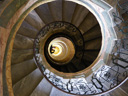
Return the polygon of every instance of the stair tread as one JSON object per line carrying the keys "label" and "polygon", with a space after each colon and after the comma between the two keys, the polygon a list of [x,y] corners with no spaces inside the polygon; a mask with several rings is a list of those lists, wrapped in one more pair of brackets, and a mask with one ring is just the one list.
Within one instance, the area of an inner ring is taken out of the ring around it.
{"label": "stair tread", "polygon": [[0,7],[3,3],[3,1],[0,1]]}
{"label": "stair tread", "polygon": [[41,5],[35,9],[36,12],[45,24],[47,24],[54,21],[54,19],[53,18],[50,10],[48,4],[44,4],[42,5]]}
{"label": "stair tread", "polygon": [[44,78],[43,79],[35,89],[30,96],[49,96],[52,89],[52,85]]}
{"label": "stair tread", "polygon": [[123,89],[121,90],[124,90],[128,95],[128,80],[126,81],[119,87]]}
{"label": "stair tread", "polygon": [[99,53],[99,51],[92,51],[94,52],[90,51],[86,51],[85,53],[84,51],[84,56],[83,57],[85,60],[94,61],[98,55]]}
{"label": "stair tread", "polygon": [[75,96],[77,95],[73,95],[66,93],[65,93],[59,90],[54,87],[53,87],[51,92],[50,95],[51,96]]}
{"label": "stair tread", "polygon": [[128,96],[128,94],[120,88],[116,88],[116,89],[110,92],[109,94],[113,96]]}
{"label": "stair tread", "polygon": [[68,1],[63,1],[63,21],[70,22],[71,22],[74,12],[75,11],[76,3]]}
{"label": "stair tread", "polygon": [[25,36],[19,34],[18,33],[15,37],[13,48],[16,49],[32,49],[33,47],[33,42],[34,40]]}
{"label": "stair tread", "polygon": [[67,68],[69,72],[76,72],[77,70],[74,65],[75,64],[69,64],[71,65],[67,65]]}
{"label": "stair tread", "polygon": [[87,49],[85,50],[84,51],[84,52],[88,52],[93,51],[91,52],[100,51],[100,49]]}
{"label": "stair tread", "polygon": [[23,22],[17,33],[27,37],[35,39],[34,38],[37,36],[35,35],[39,32],[37,30],[25,21],[23,21]]}
{"label": "stair tread", "polygon": [[87,15],[89,12],[89,10],[83,6],[77,4],[77,6],[76,6],[74,14],[73,13],[72,24],[73,24],[77,27],[78,27]]}
{"label": "stair tread", "polygon": [[98,24],[98,22],[94,15],[90,12],[83,21],[80,25],[79,28],[82,34],[83,34],[89,30],[93,27]]}
{"label": "stair tread", "polygon": [[78,58],[76,58],[72,60],[73,65],[77,68],[79,68],[81,60]]}
{"label": "stair tread", "polygon": [[21,63],[16,64],[11,66],[11,71],[12,79],[12,83],[13,85],[26,76],[30,73],[37,68],[35,63],[33,59],[29,60],[28,60]]}
{"label": "stair tread", "polygon": [[92,63],[92,61],[82,60],[82,64],[86,67],[90,66]]}
{"label": "stair tread", "polygon": [[86,50],[91,49],[93,50],[97,49],[101,49],[102,37],[100,37],[96,38],[96,39],[85,42],[85,46],[84,49]]}
{"label": "stair tread", "polygon": [[99,24],[95,26],[88,31],[83,34],[84,40],[85,41],[86,41],[100,37],[101,37],[101,30]]}
{"label": "stair tread", "polygon": [[59,1],[56,1],[48,3],[49,7],[49,8],[54,19],[54,21],[62,21],[62,0],[57,0]]}
{"label": "stair tread", "polygon": [[68,72],[68,68],[65,66],[61,66],[61,71],[64,72]]}
{"label": "stair tread", "polygon": [[33,10],[34,11],[31,11],[25,19],[25,21],[29,22],[28,23],[39,31],[40,31],[40,30],[45,24],[44,23],[40,18],[37,13]]}
{"label": "stair tread", "polygon": [[43,76],[39,69],[38,68],[36,69],[31,73],[24,78],[22,79],[13,86],[14,95],[17,96],[29,96],[37,86],[43,78]]}
{"label": "stair tread", "polygon": [[108,94],[100,95],[101,96],[113,96],[111,95],[107,93]]}
{"label": "stair tread", "polygon": [[20,63],[33,58],[33,49],[21,50],[19,50],[13,49],[12,54],[11,62],[12,66],[14,64]]}
{"label": "stair tread", "polygon": [[84,63],[88,65],[89,64],[90,64],[96,59],[98,55],[100,50],[87,50],[85,51],[84,49],[84,54],[82,59]]}
{"label": "stair tread", "polygon": [[77,67],[78,70],[83,70],[90,65],[86,64],[88,63],[85,64],[82,60],[80,64],[78,69]]}

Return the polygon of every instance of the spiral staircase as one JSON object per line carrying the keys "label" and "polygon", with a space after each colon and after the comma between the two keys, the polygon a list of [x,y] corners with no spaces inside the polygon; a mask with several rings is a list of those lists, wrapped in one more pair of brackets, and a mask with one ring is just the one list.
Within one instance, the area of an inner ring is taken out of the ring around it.
{"label": "spiral staircase", "polygon": [[[103,0],[105,1],[91,0],[88,1],[84,0],[78,0],[74,1],[70,0],[69,1],[63,0],[29,0],[27,1],[23,0],[15,1],[17,0],[11,1],[6,0],[4,1],[0,1],[0,30],[1,34],[0,35],[2,48],[0,57],[3,58],[0,62],[2,67],[0,67],[3,71],[0,70],[1,77],[0,82],[0,96],[63,96],[81,96],[94,96],[92,95],[101,96],[128,96],[128,83],[127,79],[128,75],[128,52],[127,27],[127,22],[121,22],[121,17],[118,17],[116,13],[118,9],[124,21],[127,21],[127,15],[125,10],[122,11],[117,8],[117,10],[115,10],[118,4],[123,2],[116,2],[112,0]],[[4,18],[8,17],[8,19]]]}

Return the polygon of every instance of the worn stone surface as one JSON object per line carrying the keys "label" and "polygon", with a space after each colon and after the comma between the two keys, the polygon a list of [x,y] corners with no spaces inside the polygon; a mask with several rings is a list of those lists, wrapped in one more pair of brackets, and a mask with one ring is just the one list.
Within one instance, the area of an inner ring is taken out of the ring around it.
{"label": "worn stone surface", "polygon": [[3,75],[2,76],[3,72],[3,62],[5,49],[6,45],[7,39],[3,37],[8,37],[9,33],[8,35],[7,29],[1,28],[0,26],[0,96],[3,96],[3,81],[2,83],[3,79],[2,81]]}
{"label": "worn stone surface", "polygon": [[[28,4],[24,4],[24,6],[22,6],[24,1],[27,1],[25,0],[22,2],[15,0],[5,0],[5,3],[2,4],[2,6],[0,6],[0,13],[1,11],[0,16],[0,40],[2,47],[0,46],[1,50],[0,48],[0,58],[1,56],[0,63],[0,87],[1,87],[0,89],[1,93],[0,91],[0,96],[8,96],[8,93],[11,96],[13,96],[12,86],[11,79],[10,70],[11,68],[10,66],[11,62],[10,64],[12,46],[13,44],[14,36],[11,35],[15,32],[14,31],[14,29],[11,34],[10,34],[11,30],[23,12],[34,3],[36,2],[28,2],[31,0],[27,0]],[[16,32],[18,30],[16,29],[15,29]],[[2,90],[3,88],[4,86],[4,90]],[[20,25],[19,23],[18,27]],[[11,41],[6,41],[9,40]],[[13,8],[11,8],[12,6]],[[12,9],[14,8],[14,10]],[[5,50],[6,48],[6,52]],[[17,5],[18,4],[20,5]],[[10,35],[10,38],[9,36]]]}
{"label": "worn stone surface", "polygon": [[[29,0],[21,0],[23,1],[20,0],[20,5],[19,3],[18,5],[19,1],[17,0],[13,0],[11,3],[13,4],[8,5],[4,11],[2,12],[1,17],[3,18],[0,18],[0,24],[2,27],[6,27],[8,23],[13,16],[18,10],[19,8],[20,10],[21,6],[23,6],[24,3],[29,2]],[[3,21],[4,19],[4,23]]]}
{"label": "worn stone surface", "polygon": [[[2,5],[3,1],[0,1],[0,7]],[[1,9],[0,11],[1,13]]]}
{"label": "worn stone surface", "polygon": [[4,10],[13,0],[4,0],[0,1],[0,16],[2,14]]}
{"label": "worn stone surface", "polygon": [[87,15],[89,12],[89,10],[83,6],[82,5],[78,5],[78,3],[75,9],[75,11],[72,18],[72,24],[73,24],[77,27],[78,27]]}
{"label": "worn stone surface", "polygon": [[25,19],[25,21],[29,22],[28,23],[39,31],[41,30],[41,29],[45,24],[44,23],[40,18],[37,13],[33,10],[34,11],[31,11]]}
{"label": "worn stone surface", "polygon": [[12,83],[13,85],[19,81],[30,73],[34,70],[36,69],[36,65],[33,59],[25,61],[24,62],[13,65],[11,67],[12,81]]}
{"label": "worn stone surface", "polygon": [[53,1],[55,2],[48,3],[50,11],[54,19],[54,21],[62,21],[62,0],[57,0],[59,1]]}
{"label": "worn stone surface", "polygon": [[18,34],[17,34],[14,41],[14,44],[13,48],[16,49],[33,49],[33,44],[34,40],[25,36]]}
{"label": "worn stone surface", "polygon": [[[3,0],[6,2],[1,5],[3,6],[0,6],[0,13],[1,11],[0,16],[0,58],[1,56],[0,63],[0,96],[8,96],[8,93],[11,96],[13,96],[12,85],[11,81],[10,68],[11,68],[10,66],[12,47],[15,34],[19,27],[21,23],[24,18],[26,13],[23,15],[24,12],[38,0]],[[16,22],[17,22],[19,18],[20,18],[19,22],[16,24]],[[15,23],[16,25],[15,28],[14,27]],[[4,90],[2,90],[3,88],[4,86]],[[45,2],[47,1],[42,1]],[[22,15],[23,17],[20,16]],[[13,27],[13,31],[12,29]],[[2,44],[2,48],[1,46]],[[6,52],[5,50],[6,48]]]}
{"label": "worn stone surface", "polygon": [[54,87],[53,87],[51,92],[49,96],[76,96],[78,95],[73,95],[65,93],[59,90]]}
{"label": "worn stone surface", "polygon": [[93,62],[96,58],[98,56],[99,50],[95,51],[97,50],[93,51],[94,50],[90,51],[85,51],[84,54],[84,60],[87,61],[85,60],[92,61]]}
{"label": "worn stone surface", "polygon": [[128,95],[125,91],[120,88],[116,88],[116,89],[109,93],[110,95],[115,96],[128,96]]}
{"label": "worn stone surface", "polygon": [[94,15],[91,13],[89,13],[80,25],[79,28],[82,33],[83,34],[96,25],[98,22]]}
{"label": "worn stone surface", "polygon": [[[3,57],[3,53],[4,53],[3,51],[2,55]],[[11,25],[9,26],[12,26],[12,22]],[[18,15],[18,14],[17,13],[17,15]],[[5,32],[5,31],[4,30],[4,32]],[[0,35],[1,35],[1,34],[0,33]],[[3,35],[2,34],[2,36],[3,36]],[[5,39],[5,41],[6,41],[6,40]],[[3,41],[2,42],[3,44]],[[6,44],[5,43],[5,45],[6,45]],[[5,47],[5,46],[4,45],[4,47]],[[2,48],[2,50],[3,50],[3,49]],[[3,60],[3,59],[2,58],[2,60]],[[3,63],[3,62],[2,61],[2,63]]]}
{"label": "worn stone surface", "polygon": [[42,5],[41,5],[35,9],[35,10],[44,23],[47,24],[54,21],[54,19],[53,18],[50,10],[48,4],[44,4]]}
{"label": "worn stone surface", "polygon": [[128,95],[128,79],[125,83],[120,86]]}
{"label": "worn stone surface", "polygon": [[30,96],[49,96],[53,86],[44,78],[43,79],[38,85],[35,89]]}
{"label": "worn stone surface", "polygon": [[101,47],[102,38],[96,38],[96,39],[88,41],[89,42],[85,42],[85,49],[84,47],[85,51],[87,49],[100,49]]}
{"label": "worn stone surface", "polygon": [[43,76],[39,69],[38,68],[24,78],[18,82],[13,86],[14,94],[16,96],[30,96],[30,95],[38,85],[43,78]]}
{"label": "worn stone surface", "polygon": [[37,30],[25,21],[24,21],[18,31],[18,34],[20,34],[27,37],[32,38],[34,39],[36,36],[38,32],[38,30]]}
{"label": "worn stone surface", "polygon": [[76,3],[71,2],[67,1],[63,1],[63,21],[70,22],[71,22],[76,6]]}
{"label": "worn stone surface", "polygon": [[100,37],[101,37],[101,30],[99,25],[97,25],[95,26],[88,31],[83,34],[84,40],[85,41],[86,41]]}
{"label": "worn stone surface", "polygon": [[33,49],[25,50],[18,50],[14,49],[12,53],[11,63],[12,65],[15,64],[23,62],[26,60],[32,59],[33,57]]}

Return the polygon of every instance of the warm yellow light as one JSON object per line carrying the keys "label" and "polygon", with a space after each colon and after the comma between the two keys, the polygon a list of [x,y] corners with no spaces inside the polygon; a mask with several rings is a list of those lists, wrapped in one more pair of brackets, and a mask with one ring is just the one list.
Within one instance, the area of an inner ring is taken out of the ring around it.
{"label": "warm yellow light", "polygon": [[58,56],[62,53],[62,49],[61,45],[57,44],[58,43],[54,43],[50,46],[52,47],[51,51],[51,55],[54,56]]}
{"label": "warm yellow light", "polygon": [[59,47],[55,46],[54,45],[52,49],[53,53],[54,54],[58,54],[60,51]]}
{"label": "warm yellow light", "polygon": [[53,39],[50,43],[48,48],[48,52],[51,58],[55,61],[60,62],[57,64],[61,64],[61,65],[66,62],[66,63],[70,61],[73,57],[75,53],[75,49],[73,43],[68,39],[64,37],[60,37]]}

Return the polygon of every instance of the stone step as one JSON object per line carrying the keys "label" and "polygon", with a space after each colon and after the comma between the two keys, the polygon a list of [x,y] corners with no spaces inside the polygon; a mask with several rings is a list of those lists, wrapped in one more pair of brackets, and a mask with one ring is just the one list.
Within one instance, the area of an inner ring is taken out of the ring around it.
{"label": "stone step", "polygon": [[49,8],[54,19],[54,21],[62,21],[62,0],[57,0],[59,1],[53,1],[55,2],[48,3],[49,7]]}
{"label": "stone step", "polygon": [[99,51],[85,51],[84,54],[83,59],[84,57],[84,60],[92,61],[93,62],[97,57],[99,53]]}
{"label": "stone step", "polygon": [[128,94],[123,90],[119,87],[109,93],[111,96],[128,96]]}
{"label": "stone step", "polygon": [[47,24],[53,22],[55,20],[53,18],[50,10],[48,4],[44,4],[42,5],[41,5],[35,9],[35,10],[38,15],[42,20],[45,24]]}
{"label": "stone step", "polygon": [[[4,0],[1,0],[0,2],[0,6],[2,6]],[[1,7],[0,12],[2,9]]]}
{"label": "stone step", "polygon": [[66,93],[63,92],[59,90],[54,87],[53,87],[51,92],[49,96],[76,96],[78,95],[73,95]]}
{"label": "stone step", "polygon": [[12,66],[14,64],[20,63],[33,58],[33,49],[25,50],[19,50],[13,49],[12,54],[11,62]]}
{"label": "stone step", "polygon": [[2,1],[0,1],[0,6],[2,3]]}
{"label": "stone step", "polygon": [[41,81],[43,78],[43,76],[39,69],[38,68],[36,69],[31,73],[24,78],[22,79],[13,86],[14,95],[17,96],[30,96],[30,95],[38,85]]}
{"label": "stone step", "polygon": [[102,96],[112,96],[109,94],[105,94],[103,95],[99,95]]}
{"label": "stone step", "polygon": [[16,64],[11,66],[11,71],[12,79],[12,83],[13,85],[26,76],[30,73],[37,68],[35,63],[33,59],[29,60],[28,60],[21,63]]}
{"label": "stone step", "polygon": [[75,11],[72,18],[72,24],[73,24],[77,27],[78,27],[87,15],[89,12],[89,10],[83,6],[77,4],[76,9],[75,7]]}
{"label": "stone step", "polygon": [[72,19],[74,15],[73,15],[76,7],[76,3],[75,3],[68,1],[63,1],[63,21],[70,22],[71,22]]}
{"label": "stone step", "polygon": [[120,86],[120,88],[126,92],[128,95],[128,78],[127,81]]}
{"label": "stone step", "polygon": [[95,50],[96,49],[100,50],[98,49],[101,49],[102,38],[100,37],[93,40],[91,40],[87,42],[85,42],[85,47],[84,48],[85,50],[90,49]]}
{"label": "stone step", "polygon": [[[88,67],[89,63],[88,65],[88,62],[84,63],[82,59],[79,65],[79,67],[77,67],[77,70],[83,70],[87,67]],[[77,72],[78,72],[79,71],[77,71]]]}
{"label": "stone step", "polygon": [[13,48],[16,49],[32,49],[33,47],[33,42],[34,40],[25,36],[19,34],[18,33],[15,37]]}
{"label": "stone step", "polygon": [[68,72],[68,70],[67,66],[61,66],[61,71],[64,72]]}
{"label": "stone step", "polygon": [[30,96],[49,96],[52,89],[52,85],[44,78],[43,79],[35,89],[31,94]]}
{"label": "stone step", "polygon": [[93,62],[94,61],[85,60],[84,58],[86,58],[85,56],[83,59],[82,61],[82,65],[86,67],[90,66]]}
{"label": "stone step", "polygon": [[40,31],[45,24],[44,23],[40,18],[37,13],[33,10],[34,11],[31,11],[25,19],[25,21],[29,22],[28,23],[39,31]]}
{"label": "stone step", "polygon": [[102,95],[81,95],[84,96],[112,96],[109,94],[104,94]]}
{"label": "stone step", "polygon": [[71,62],[72,62],[76,69],[77,68],[79,71],[80,67],[81,63],[80,65],[81,59],[75,57]]}
{"label": "stone step", "polygon": [[98,24],[98,22],[94,15],[90,12],[89,14],[88,12],[88,14],[81,24],[80,24],[79,28],[82,34],[83,34],[89,30],[93,27]]}
{"label": "stone step", "polygon": [[86,31],[84,35],[83,33],[84,41],[86,41],[100,37],[101,37],[101,30],[99,25],[97,25],[95,26],[87,32]]}
{"label": "stone step", "polygon": [[25,21],[23,21],[23,22],[17,33],[27,37],[32,38],[34,39],[36,36],[38,32],[38,30],[37,30]]}
{"label": "stone step", "polygon": [[68,72],[76,72],[77,70],[74,64],[73,63],[69,65],[67,65]]}

